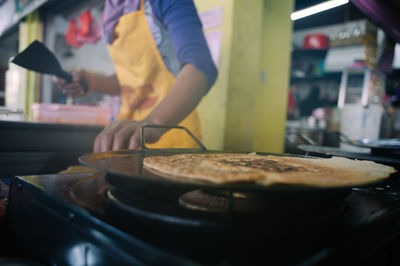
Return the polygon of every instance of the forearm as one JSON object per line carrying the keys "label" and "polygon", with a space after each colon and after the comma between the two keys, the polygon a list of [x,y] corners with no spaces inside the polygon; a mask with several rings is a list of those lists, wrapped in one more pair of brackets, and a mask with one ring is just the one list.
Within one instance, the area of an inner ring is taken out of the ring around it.
{"label": "forearm", "polygon": [[166,97],[148,116],[145,120],[150,123],[156,124],[175,125],[179,123],[194,110],[208,89],[208,81],[205,75],[197,69],[192,64],[186,64],[182,69]]}
{"label": "forearm", "polygon": [[[191,64],[186,64],[182,69],[166,97],[162,101],[148,116],[145,120],[141,121],[125,120],[118,120],[114,121],[101,132],[96,138],[94,148],[94,152],[103,152],[111,150],[128,149],[139,149],[141,140],[140,129],[142,123],[160,124],[169,125],[176,125],[192,112],[208,89],[208,81],[204,74],[198,70]],[[150,134],[146,136],[146,140],[152,143],[158,140],[164,132],[161,130],[150,130]]]}
{"label": "forearm", "polygon": [[113,95],[119,95],[120,93],[120,88],[118,80],[116,75],[106,76],[104,76],[96,74],[88,73],[86,72],[85,82],[86,82],[88,86],[90,91],[95,92],[108,94]]}

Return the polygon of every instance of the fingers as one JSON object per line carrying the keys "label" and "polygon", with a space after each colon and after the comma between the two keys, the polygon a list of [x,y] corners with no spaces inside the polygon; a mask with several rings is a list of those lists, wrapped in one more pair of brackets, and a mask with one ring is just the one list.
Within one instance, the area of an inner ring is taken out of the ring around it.
{"label": "fingers", "polygon": [[73,82],[75,83],[79,83],[83,75],[83,70],[79,71],[74,71],[71,73],[73,78]]}
{"label": "fingers", "polygon": [[126,149],[128,148],[132,149],[136,149],[140,146],[135,146],[131,148],[130,142],[131,142],[132,137],[136,135],[140,130],[140,126],[137,122],[133,124],[127,125],[119,130],[114,136],[112,150]]}
{"label": "fingers", "polygon": [[[140,132],[140,123],[136,121],[123,120],[119,121],[115,121],[104,129],[96,138],[93,151],[96,153],[100,152],[104,152],[114,150],[127,149],[130,145],[130,141],[133,135],[134,136],[136,132]],[[134,148],[138,148],[140,146],[134,146]]]}
{"label": "fingers", "polygon": [[154,143],[158,141],[163,134],[164,131],[158,128],[146,128],[144,131],[144,136],[141,136],[141,127],[138,127],[138,130],[136,130],[130,139],[129,144],[129,149],[137,149],[141,147],[141,142],[143,137],[146,144],[150,143]]}
{"label": "fingers", "polygon": [[55,82],[60,86],[62,86],[66,84],[67,83],[66,80],[56,77],[58,76],[53,76],[53,81]]}
{"label": "fingers", "polygon": [[65,94],[70,95],[74,97],[78,97],[84,95],[85,92],[84,91],[82,86],[78,83],[67,83],[61,87],[62,92]]}
{"label": "fingers", "polygon": [[96,153],[101,152],[111,151],[113,144],[114,136],[119,130],[122,126],[122,121],[118,121],[111,123],[109,126],[105,127],[95,139],[94,150],[92,150]]}
{"label": "fingers", "polygon": [[[93,149],[94,153],[104,152],[113,150],[128,149],[139,149],[141,145],[141,126],[144,121],[123,120],[112,122],[109,126],[105,127],[101,133],[96,137]],[[160,138],[163,133],[160,129],[153,128],[146,130],[146,143],[154,143]]]}
{"label": "fingers", "polygon": [[71,72],[73,78],[72,82],[69,83],[63,79],[59,78],[55,79],[60,88],[63,93],[67,95],[71,95],[73,97],[80,97],[84,96],[87,92],[84,87],[85,82],[83,79],[84,75],[84,71],[78,71],[76,72]]}
{"label": "fingers", "polygon": [[103,132],[99,133],[100,134],[96,136],[93,148],[93,152],[96,153],[100,153],[101,151],[101,137],[100,137],[102,133]]}
{"label": "fingers", "polygon": [[129,145],[128,148],[131,149],[139,149],[141,145],[141,141],[140,130],[136,130],[132,136],[131,137],[129,141]]}

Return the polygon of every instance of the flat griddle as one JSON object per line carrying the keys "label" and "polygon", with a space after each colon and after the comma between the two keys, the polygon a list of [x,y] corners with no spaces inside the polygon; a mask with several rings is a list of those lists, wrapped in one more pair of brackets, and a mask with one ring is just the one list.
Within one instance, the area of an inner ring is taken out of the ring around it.
{"label": "flat griddle", "polygon": [[352,144],[360,147],[363,147],[375,149],[382,149],[387,150],[400,151],[400,139],[363,139],[352,142],[354,143]]}
{"label": "flat griddle", "polygon": [[[82,164],[97,169],[106,173],[106,179],[112,186],[137,188],[146,188],[150,186],[169,187],[175,186],[188,189],[207,189],[222,190],[245,191],[304,191],[326,191],[349,190],[355,186],[322,187],[301,185],[277,184],[266,186],[259,185],[252,182],[236,182],[219,184],[198,180],[175,177],[166,178],[154,172],[150,171],[143,166],[143,159],[150,156],[165,156],[186,153],[230,153],[232,152],[207,150],[199,151],[188,150],[182,151],[177,151],[159,150],[155,151],[147,150],[122,150],[109,152],[93,154],[87,154],[80,157],[79,160]],[[305,158],[317,158],[309,156],[284,154],[264,153],[255,153],[258,155],[291,156]],[[384,180],[372,183],[356,186],[359,187],[364,187],[381,184]]]}
{"label": "flat griddle", "polygon": [[[187,153],[209,154],[212,153],[233,153],[226,151],[221,151],[207,150],[205,146],[187,129],[181,126],[175,126],[153,125],[146,124],[141,126],[141,145],[140,149],[134,150],[123,150],[84,155],[79,158],[80,163],[104,172],[106,180],[111,186],[128,189],[152,190],[156,188],[161,189],[205,189],[217,191],[242,191],[249,192],[277,191],[281,192],[285,191],[291,194],[294,191],[301,192],[300,194],[308,193],[312,191],[317,194],[327,193],[329,191],[333,192],[342,191],[351,191],[354,185],[349,186],[325,187],[292,184],[275,184],[267,186],[260,185],[253,182],[237,182],[218,184],[201,180],[189,179],[171,176],[167,178],[145,168],[143,164],[144,158],[151,156],[164,156]],[[145,146],[145,128],[155,128],[180,129],[186,131],[188,135],[192,137],[194,141],[200,147],[197,149],[150,149]],[[287,154],[261,153],[258,152],[257,155],[268,156],[266,155],[283,156],[290,156],[304,158],[317,158],[309,156]],[[366,184],[356,186],[360,188],[375,186],[387,182],[386,180],[383,180]]]}
{"label": "flat griddle", "polygon": [[[390,156],[391,154],[389,152],[389,156],[385,156],[374,153],[368,152],[357,152],[349,151],[345,149],[338,147],[333,147],[313,145],[299,145],[296,147],[303,151],[311,153],[311,155],[322,156],[320,155],[333,156],[337,156],[344,157],[352,159],[364,160],[368,160],[373,161],[378,163],[387,164],[395,166],[400,166],[400,157]],[[364,146],[363,148],[369,148]]]}

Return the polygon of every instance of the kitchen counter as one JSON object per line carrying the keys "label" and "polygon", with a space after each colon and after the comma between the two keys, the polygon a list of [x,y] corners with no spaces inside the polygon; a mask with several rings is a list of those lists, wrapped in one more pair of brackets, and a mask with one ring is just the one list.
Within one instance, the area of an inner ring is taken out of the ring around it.
{"label": "kitchen counter", "polygon": [[0,121],[0,178],[11,177],[15,175],[50,173],[55,173],[67,167],[78,163],[77,159],[80,155],[92,152],[94,140],[103,127],[97,126],[55,124],[20,122]]}

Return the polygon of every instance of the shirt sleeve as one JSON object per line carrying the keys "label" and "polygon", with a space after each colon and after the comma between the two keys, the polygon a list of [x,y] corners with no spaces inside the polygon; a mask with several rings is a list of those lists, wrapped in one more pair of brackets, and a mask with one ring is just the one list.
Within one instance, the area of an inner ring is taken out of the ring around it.
{"label": "shirt sleeve", "polygon": [[206,76],[209,84],[210,89],[215,82],[218,74],[217,69],[213,61],[203,32],[202,25],[195,6],[192,0],[152,0],[151,2],[153,13],[157,20],[166,26],[170,34],[173,45],[176,51],[179,63],[182,66],[188,63],[192,64]]}

